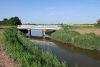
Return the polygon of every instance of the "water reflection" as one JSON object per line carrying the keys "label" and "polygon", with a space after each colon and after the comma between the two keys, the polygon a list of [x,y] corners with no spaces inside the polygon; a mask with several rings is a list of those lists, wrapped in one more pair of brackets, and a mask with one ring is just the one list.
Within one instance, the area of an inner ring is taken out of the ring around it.
{"label": "water reflection", "polygon": [[[75,64],[76,64],[80,67],[100,67],[100,52],[95,50],[91,50],[83,49],[72,46],[71,45],[62,43],[54,40],[48,39],[45,40],[45,41],[41,38],[33,37],[32,39],[35,44],[39,44],[37,45],[43,49],[50,51],[61,59],[67,61],[69,65],[69,67],[75,67],[74,63]],[[39,41],[36,41],[37,40]]]}

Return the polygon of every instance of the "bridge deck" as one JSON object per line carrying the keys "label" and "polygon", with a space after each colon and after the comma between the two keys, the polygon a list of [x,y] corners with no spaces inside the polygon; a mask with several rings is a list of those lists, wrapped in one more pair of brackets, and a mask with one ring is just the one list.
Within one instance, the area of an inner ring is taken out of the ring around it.
{"label": "bridge deck", "polygon": [[61,29],[61,27],[56,25],[18,25],[17,28],[20,29],[25,29],[38,30],[57,30]]}

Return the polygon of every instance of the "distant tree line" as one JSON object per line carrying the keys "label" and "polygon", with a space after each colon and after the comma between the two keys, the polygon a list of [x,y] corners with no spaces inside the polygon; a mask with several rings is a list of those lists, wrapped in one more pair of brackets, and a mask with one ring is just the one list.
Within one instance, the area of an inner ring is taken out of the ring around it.
{"label": "distant tree line", "polygon": [[20,19],[17,17],[11,17],[10,19],[4,18],[1,22],[0,20],[0,25],[21,25],[22,24]]}

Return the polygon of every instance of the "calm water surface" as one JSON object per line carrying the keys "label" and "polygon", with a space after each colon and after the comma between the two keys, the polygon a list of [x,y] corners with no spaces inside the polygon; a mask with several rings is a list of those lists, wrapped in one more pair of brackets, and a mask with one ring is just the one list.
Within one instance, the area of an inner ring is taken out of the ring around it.
{"label": "calm water surface", "polygon": [[[35,44],[36,44],[43,49],[50,51],[55,55],[60,58],[60,59],[65,61],[68,62],[69,66],[70,67],[75,67],[75,65],[78,65],[78,67],[100,67],[100,52],[95,50],[91,50],[83,49],[72,46],[68,44],[66,44],[52,40],[53,39],[47,39],[45,40],[41,38],[35,37],[32,38],[32,39]],[[32,31],[32,36],[42,36],[42,34],[41,30],[36,30]]]}

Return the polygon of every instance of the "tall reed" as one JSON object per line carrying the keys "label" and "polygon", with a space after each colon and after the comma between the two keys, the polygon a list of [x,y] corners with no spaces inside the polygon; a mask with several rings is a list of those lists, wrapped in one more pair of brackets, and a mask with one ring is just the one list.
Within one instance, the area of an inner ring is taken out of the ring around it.
{"label": "tall reed", "polygon": [[100,50],[100,36],[95,35],[97,34],[91,33],[82,35],[79,33],[75,31],[71,30],[68,30],[63,29],[59,30],[51,34],[51,38],[55,39],[56,40],[61,41],[65,43],[71,43],[77,47],[88,49],[92,49],[93,51],[93,49]]}

